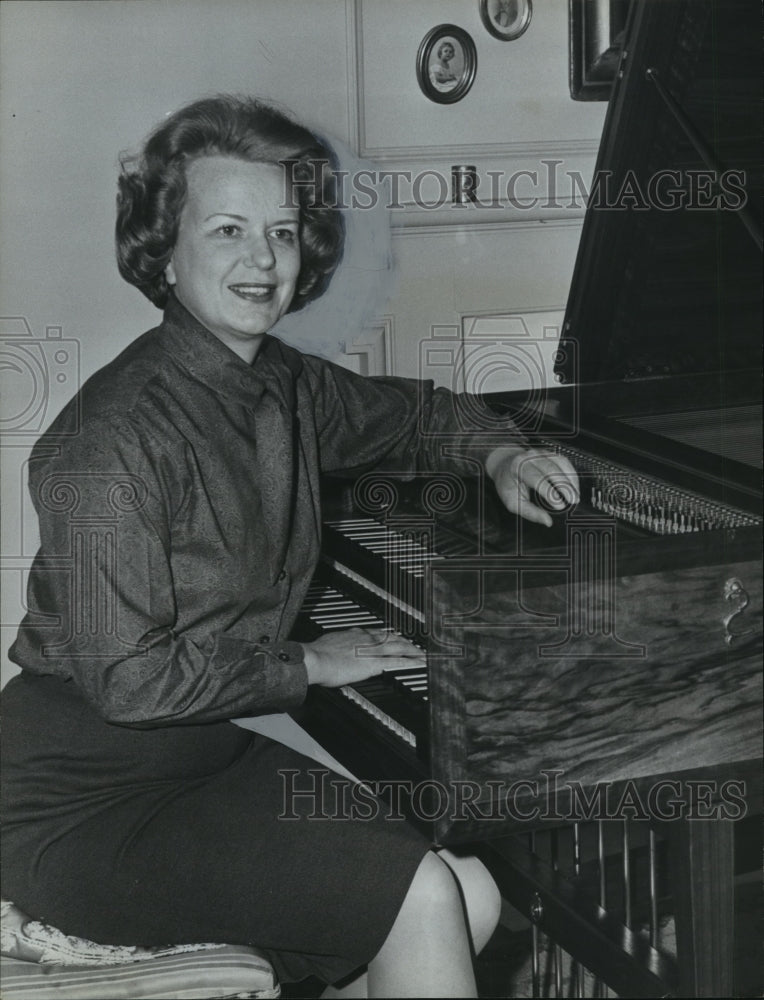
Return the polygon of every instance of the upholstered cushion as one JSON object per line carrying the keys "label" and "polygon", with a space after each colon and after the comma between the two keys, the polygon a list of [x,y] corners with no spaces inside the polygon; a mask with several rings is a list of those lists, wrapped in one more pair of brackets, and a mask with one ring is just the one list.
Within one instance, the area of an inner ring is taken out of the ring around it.
{"label": "upholstered cushion", "polygon": [[270,998],[281,995],[274,972],[268,960],[253,948],[214,944],[188,945],[159,948],[105,946],[66,935],[57,929],[30,919],[13,904],[3,902],[2,907],[2,926],[0,988],[4,1000],[138,1000],[209,1000],[228,997]]}

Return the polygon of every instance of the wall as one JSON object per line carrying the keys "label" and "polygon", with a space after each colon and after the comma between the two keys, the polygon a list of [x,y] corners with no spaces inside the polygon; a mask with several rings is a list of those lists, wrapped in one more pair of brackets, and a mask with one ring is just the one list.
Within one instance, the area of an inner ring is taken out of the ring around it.
{"label": "wall", "polygon": [[[351,67],[351,142],[383,170],[399,172],[398,197],[391,212],[397,283],[390,310],[396,370],[426,375],[441,384],[461,384],[458,375],[445,367],[421,367],[430,340],[460,335],[468,317],[512,311],[526,314],[564,309],[584,212],[583,199],[576,197],[576,177],[588,185],[602,125],[604,105],[573,103],[568,95],[567,4],[558,0],[534,0],[531,23],[522,37],[506,43],[490,35],[480,20],[479,3],[450,0],[428,3],[359,1],[353,6],[356,58]],[[432,102],[415,85],[413,71],[422,39],[435,24],[453,24],[467,31],[475,44],[478,69],[471,89],[459,103],[444,105]],[[453,206],[447,198],[453,164],[474,164],[479,181],[477,205]],[[508,369],[502,388],[514,385]]]}
{"label": "wall", "polygon": [[[0,263],[0,348],[3,359],[3,666],[10,673],[5,654],[23,610],[25,571],[37,543],[35,519],[24,490],[25,461],[35,436],[84,379],[159,318],[155,309],[118,277],[112,252],[115,181],[120,150],[134,150],[150,126],[193,97],[220,91],[252,92],[281,104],[338,141],[350,170],[374,161],[385,168],[448,171],[451,162],[478,162],[481,170],[533,169],[557,149],[571,170],[590,171],[603,107],[572,104],[567,96],[566,4],[561,0],[535,0],[533,21],[524,38],[506,44],[490,37],[479,22],[477,0],[363,0],[224,0],[93,0],[89,2],[6,0],[0,8],[0,212],[3,253]],[[522,209],[505,201],[483,211],[442,206],[435,212],[412,204],[391,213],[393,272],[389,271],[390,244],[385,211],[352,213],[352,247],[332,298],[284,327],[284,336],[331,354],[357,339],[370,345],[359,367],[417,375],[421,342],[432,326],[459,329],[464,315],[550,309],[564,304],[580,227],[581,207]],[[413,79],[416,49],[424,33],[440,21],[453,21],[471,32],[478,48],[478,74],[471,93],[457,105],[442,107],[426,100]],[[369,315],[380,319],[365,335],[359,331]],[[322,339],[314,332],[323,325],[330,332]]]}

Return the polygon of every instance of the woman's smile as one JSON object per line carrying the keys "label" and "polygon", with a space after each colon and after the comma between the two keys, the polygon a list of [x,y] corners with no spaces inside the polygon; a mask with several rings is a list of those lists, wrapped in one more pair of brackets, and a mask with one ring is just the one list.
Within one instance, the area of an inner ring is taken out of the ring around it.
{"label": "woman's smile", "polygon": [[269,301],[273,298],[276,288],[275,284],[237,284],[228,286],[233,293],[242,298],[251,301]]}

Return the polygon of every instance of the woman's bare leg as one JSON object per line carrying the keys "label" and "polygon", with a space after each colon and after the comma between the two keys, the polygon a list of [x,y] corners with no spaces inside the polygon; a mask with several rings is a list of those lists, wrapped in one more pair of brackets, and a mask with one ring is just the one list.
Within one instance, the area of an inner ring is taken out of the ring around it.
{"label": "woman's bare leg", "polygon": [[477,997],[470,943],[460,891],[450,869],[436,854],[429,852],[421,862],[388,937],[376,957],[368,965],[368,997]]}
{"label": "woman's bare leg", "polygon": [[[434,933],[438,937],[442,934],[444,911],[437,908],[435,922],[428,930],[418,911],[421,900],[416,901],[408,899],[421,872],[421,866],[403,905],[399,918],[408,904],[412,907],[413,929],[408,926],[406,914],[400,928],[397,920],[375,962],[382,958],[382,968],[372,970],[372,990],[376,989],[374,974],[380,970],[386,977],[388,971],[383,965],[388,961],[399,969],[401,982],[395,984],[408,992],[391,993],[386,985],[380,984],[379,992],[370,992],[369,976],[365,972],[341,987],[330,986],[323,994],[323,998],[341,998],[349,1000],[371,996],[476,996],[471,957],[467,965],[458,957],[463,954],[463,933],[466,928],[474,954],[478,954],[492,936],[500,916],[501,898],[493,879],[480,861],[472,856],[457,856],[445,849],[438,852],[437,858],[446,863],[452,875],[448,889],[457,888],[462,919],[454,921],[458,928],[458,951],[453,953],[451,937],[435,942],[436,950],[441,947],[448,953],[445,958],[435,954],[427,944],[427,935]],[[470,973],[463,985],[474,992],[441,992],[449,986],[456,990],[453,968],[454,961],[458,966],[458,974]],[[423,958],[436,963],[438,976],[443,975],[446,981],[444,986],[439,979],[426,980]],[[393,933],[397,928],[405,938],[403,955],[392,952],[401,942]],[[414,972],[410,967],[409,944],[414,954]],[[427,894],[430,888],[417,886],[415,892]],[[455,905],[452,894],[447,892],[449,908]],[[436,876],[439,883],[443,875],[450,873],[440,870]],[[441,893],[445,887],[439,884],[436,892]],[[429,872],[423,877],[429,882]]]}
{"label": "woman's bare leg", "polygon": [[437,855],[446,862],[451,869],[458,882],[466,912],[467,922],[474,954],[479,955],[492,936],[498,924],[501,912],[501,896],[492,876],[479,859],[468,855],[456,855],[447,849],[441,849]]}

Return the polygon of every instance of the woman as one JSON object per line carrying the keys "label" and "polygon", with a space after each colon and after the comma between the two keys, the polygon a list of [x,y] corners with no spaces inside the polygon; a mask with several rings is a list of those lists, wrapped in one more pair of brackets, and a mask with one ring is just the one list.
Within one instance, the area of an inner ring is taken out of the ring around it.
{"label": "woman", "polygon": [[[306,770],[312,763],[283,746],[230,724],[232,718],[291,709],[303,701],[309,684],[338,686],[421,657],[403,638],[388,637],[375,657],[353,655],[371,637],[354,629],[301,645],[288,639],[319,554],[318,472],[354,473],[376,465],[405,470],[436,463],[418,432],[421,399],[418,384],[400,379],[365,379],[284,346],[267,333],[280,317],[322,293],[341,254],[342,225],[331,198],[330,151],[309,132],[257,101],[223,97],[193,103],[162,123],[121,177],[117,235],[120,272],[164,311],[164,320],[88,381],[40,440],[30,463],[30,487],[40,520],[41,546],[30,577],[28,608],[11,655],[23,669],[5,691],[5,894],[29,913],[74,934],[104,943],[153,944],[200,941],[250,942],[268,951],[282,981],[316,975],[331,983],[369,971],[345,989],[380,996],[475,996],[470,955],[490,938],[498,916],[498,896],[489,875],[476,860],[439,853],[403,823],[282,821],[284,769]],[[528,499],[536,488],[556,507],[572,471],[551,456],[524,452],[508,428],[508,445],[486,456],[486,466],[508,506],[540,521],[550,519]],[[450,394],[425,387],[422,418],[427,429],[459,431]]]}

